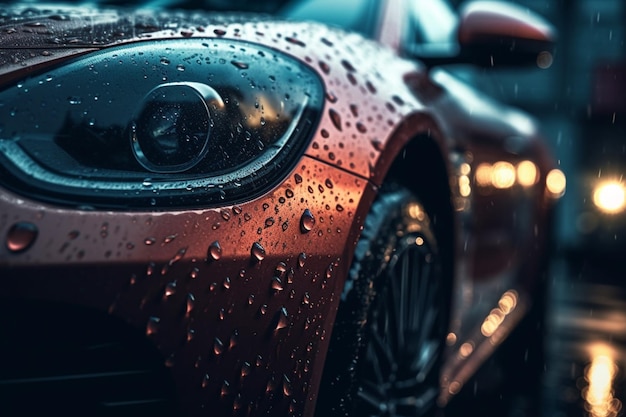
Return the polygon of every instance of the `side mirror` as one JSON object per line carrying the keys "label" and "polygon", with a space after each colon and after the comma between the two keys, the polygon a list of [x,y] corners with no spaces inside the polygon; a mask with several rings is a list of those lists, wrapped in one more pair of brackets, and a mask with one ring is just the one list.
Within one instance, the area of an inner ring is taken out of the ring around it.
{"label": "side mirror", "polygon": [[[408,45],[406,51],[409,56],[420,60],[430,67],[439,65],[467,63],[485,67],[495,67],[533,65],[546,68],[552,64],[552,53],[556,40],[556,29],[542,17],[518,5],[501,1],[473,1],[462,6],[456,24],[456,30],[450,26],[450,40],[446,42],[427,43]],[[419,16],[421,21],[429,16]],[[453,39],[455,31],[457,39]]]}
{"label": "side mirror", "polygon": [[543,68],[551,66],[552,53],[556,39],[556,31],[554,27],[540,16],[514,4],[494,1],[476,1],[468,4],[461,9],[457,36],[460,49],[460,56],[464,57],[474,64],[487,67],[535,64]]}

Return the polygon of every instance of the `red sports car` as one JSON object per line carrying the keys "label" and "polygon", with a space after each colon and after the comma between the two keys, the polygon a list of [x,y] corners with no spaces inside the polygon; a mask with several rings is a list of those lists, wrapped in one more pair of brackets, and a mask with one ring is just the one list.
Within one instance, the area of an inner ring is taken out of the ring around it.
{"label": "red sports car", "polygon": [[550,208],[564,190],[564,175],[554,166],[534,122],[526,115],[482,96],[445,69],[449,63],[548,66],[555,32],[540,18],[498,3],[473,2],[453,17],[455,36],[442,43],[438,37],[448,20],[435,1],[410,10],[407,1],[361,2],[370,17],[361,34],[325,24],[254,14],[67,6],[5,5],[0,13],[0,282],[0,414],[277,416],[350,415],[421,415],[446,404],[531,308],[549,236]]}

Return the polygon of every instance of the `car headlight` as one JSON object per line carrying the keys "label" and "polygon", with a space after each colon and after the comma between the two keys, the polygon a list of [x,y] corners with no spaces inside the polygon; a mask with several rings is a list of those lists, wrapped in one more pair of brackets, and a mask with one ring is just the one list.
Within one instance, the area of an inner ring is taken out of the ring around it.
{"label": "car headlight", "polygon": [[306,146],[318,120],[323,98],[323,87],[317,75],[308,67],[295,59],[259,45],[220,39],[182,39],[141,42],[105,49],[67,62],[58,67],[27,79],[0,92],[0,154],[3,185],[20,193],[58,203],[113,208],[145,207],[151,205],[175,207],[232,203],[259,195],[286,175]]}
{"label": "car headlight", "polygon": [[626,188],[621,180],[609,180],[598,183],[594,188],[593,193],[593,201],[597,208],[603,212],[609,214],[616,214],[622,212],[626,207]]}

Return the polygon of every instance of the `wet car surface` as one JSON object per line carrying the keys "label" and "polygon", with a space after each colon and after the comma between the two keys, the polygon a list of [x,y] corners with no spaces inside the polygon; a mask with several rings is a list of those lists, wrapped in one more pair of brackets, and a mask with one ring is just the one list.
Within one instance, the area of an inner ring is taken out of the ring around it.
{"label": "wet car surface", "polygon": [[[313,415],[314,409],[341,412],[372,407],[379,413],[418,414],[449,401],[532,307],[546,252],[551,207],[564,187],[532,118],[485,98],[447,72],[399,56],[392,39],[379,36],[379,43],[326,25],[235,15],[17,6],[3,15],[0,53],[2,186],[0,227],[5,239],[0,258],[6,337],[0,349],[15,360],[0,378],[9,408],[28,407],[115,414],[135,412],[237,415]],[[67,393],[81,389],[81,401],[70,401]],[[35,326],[46,330],[39,335],[29,332]],[[41,402],[27,403],[34,391]]]}

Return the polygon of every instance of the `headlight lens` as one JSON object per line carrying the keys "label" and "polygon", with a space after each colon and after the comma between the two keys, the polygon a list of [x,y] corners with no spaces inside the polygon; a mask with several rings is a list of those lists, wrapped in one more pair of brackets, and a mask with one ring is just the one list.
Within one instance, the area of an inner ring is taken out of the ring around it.
{"label": "headlight lens", "polygon": [[199,163],[206,154],[213,117],[210,107],[215,111],[221,111],[225,105],[218,93],[209,86],[199,83],[185,83],[179,82],[163,84],[151,90],[145,98],[136,117],[132,120],[130,128],[132,149],[138,162],[146,169],[155,172],[180,172],[191,168]]}
{"label": "headlight lens", "polygon": [[322,83],[310,68],[292,58],[262,46],[222,39],[193,39],[146,41],[95,52],[23,81],[0,92],[0,158],[4,175],[0,177],[5,186],[34,197],[69,204],[85,204],[101,207],[190,206],[239,201],[258,195],[285,175],[306,145],[319,116],[323,95]]}

